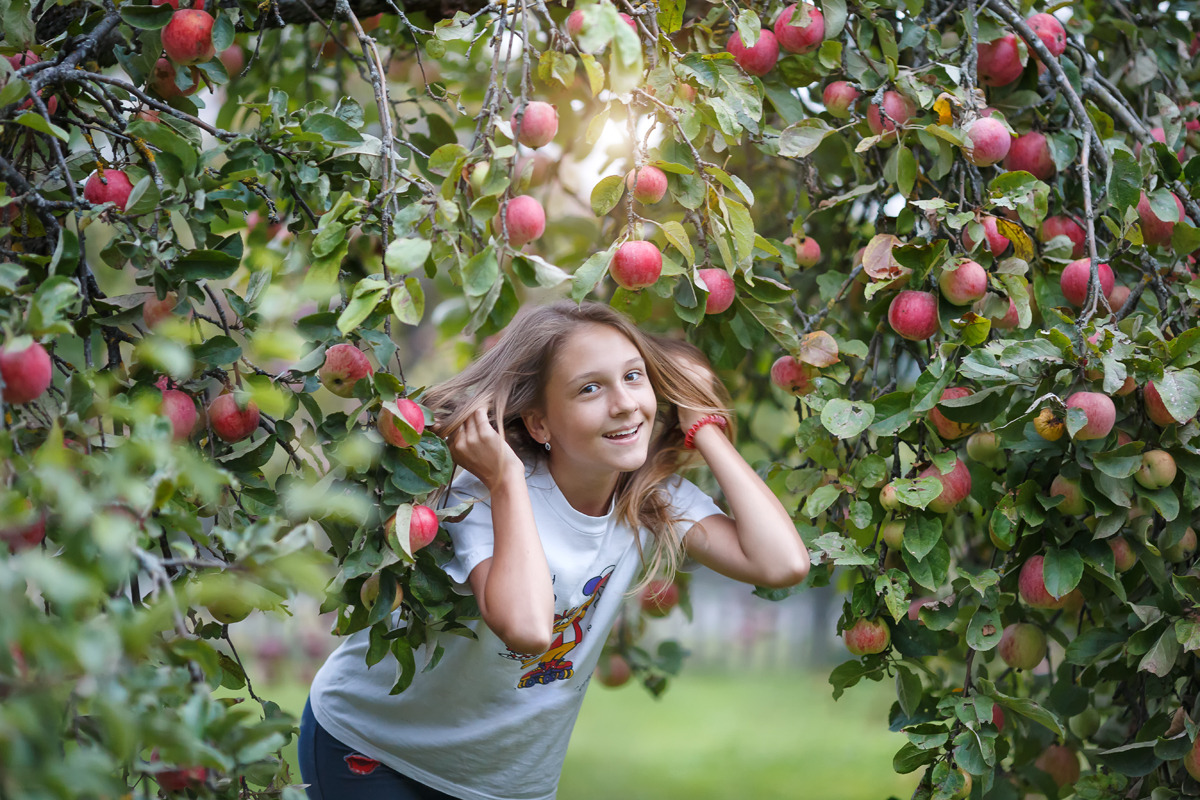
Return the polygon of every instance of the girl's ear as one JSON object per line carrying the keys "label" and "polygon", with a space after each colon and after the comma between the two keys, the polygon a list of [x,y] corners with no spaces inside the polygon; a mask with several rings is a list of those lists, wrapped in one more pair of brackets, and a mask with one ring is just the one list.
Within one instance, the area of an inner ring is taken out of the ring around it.
{"label": "girl's ear", "polygon": [[538,442],[544,444],[549,439],[549,433],[545,423],[544,415],[537,411],[527,411],[522,415],[522,419],[530,435]]}

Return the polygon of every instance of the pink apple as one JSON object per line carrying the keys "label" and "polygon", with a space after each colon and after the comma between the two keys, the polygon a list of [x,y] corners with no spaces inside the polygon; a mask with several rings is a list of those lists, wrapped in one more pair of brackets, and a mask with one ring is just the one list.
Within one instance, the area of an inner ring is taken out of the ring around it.
{"label": "pink apple", "polygon": [[[1161,126],[1150,129],[1149,133],[1153,141],[1166,144],[1166,137],[1164,129]],[[1134,144],[1134,152],[1135,156],[1140,156],[1142,148],[1141,141]],[[1176,154],[1178,160],[1182,162],[1185,156],[1184,149],[1181,147]]]}
{"label": "pink apple", "polygon": [[1026,560],[1021,568],[1018,579],[1018,589],[1021,599],[1028,605],[1035,608],[1050,609],[1060,609],[1066,604],[1066,595],[1060,598],[1050,594],[1045,585],[1043,571],[1044,557],[1040,555],[1035,555]]}
{"label": "pink apple", "polygon": [[566,23],[568,34],[573,38],[578,36],[582,30],[585,22],[585,17],[582,9],[576,9],[569,14]]}
{"label": "pink apple", "polygon": [[188,440],[195,429],[198,419],[198,412],[190,395],[178,389],[162,389],[162,413],[172,422],[174,439],[178,441]]}
{"label": "pink apple", "polygon": [[1144,404],[1146,413],[1150,420],[1161,427],[1173,424],[1183,424],[1187,420],[1176,420],[1166,407],[1154,382],[1150,381],[1146,385],[1144,391]]}
{"label": "pink apple", "polygon": [[986,270],[976,262],[971,260],[962,260],[954,270],[943,270],[938,281],[942,296],[949,302],[955,305],[969,305],[983,298],[986,293],[988,285],[988,276]]}
{"label": "pink apple", "polygon": [[820,261],[821,255],[821,249],[819,243],[813,238],[806,235],[800,238],[790,237],[785,243],[790,242],[795,250],[797,265],[803,268],[809,268],[816,265]]}
{"label": "pink apple", "polygon": [[660,277],[662,270],[662,253],[652,242],[633,240],[619,245],[610,265],[610,273],[619,286],[631,290],[638,290],[653,285]]}
{"label": "pink apple", "polygon": [[1056,785],[1060,788],[1074,784],[1080,778],[1081,770],[1077,752],[1071,747],[1066,745],[1049,744],[1035,760],[1034,766],[1049,775]]}
{"label": "pink apple", "polygon": [[1057,171],[1046,136],[1035,130],[1017,137],[1012,143],[1004,162],[1004,168],[1009,171],[1023,171],[1028,172],[1043,181],[1048,181]]}
{"label": "pink apple", "polygon": [[1128,571],[1136,565],[1137,561],[1137,555],[1133,550],[1127,539],[1121,536],[1114,536],[1105,540],[1114,554],[1115,568],[1118,573],[1123,573]]}
{"label": "pink apple", "polygon": [[1052,480],[1049,492],[1051,498],[1060,496],[1064,498],[1056,508],[1062,514],[1069,516],[1081,516],[1088,510],[1087,502],[1083,495],[1082,490],[1078,481],[1068,478],[1060,473]]}
{"label": "pink apple", "polygon": [[427,506],[418,504],[413,506],[410,522],[409,536],[410,540],[410,549],[414,553],[431,543],[437,535],[439,523],[435,512]]}
{"label": "pink apple", "polygon": [[935,513],[946,513],[970,495],[972,485],[970,471],[961,459],[957,459],[953,468],[948,474],[942,474],[936,466],[930,465],[917,476],[923,478],[938,478],[942,483],[942,491],[935,499],[928,504],[927,508]]}
{"label": "pink apple", "polygon": [[[997,221],[994,216],[981,216],[979,221],[984,230],[987,249],[994,256],[999,256],[1010,246],[1010,240],[999,232]],[[963,226],[962,239],[967,251],[973,251],[977,243],[972,239],[968,226]]]}
{"label": "pink apple", "polygon": [[1057,236],[1063,235],[1068,237],[1073,244],[1072,257],[1078,259],[1084,255],[1086,244],[1086,231],[1072,218],[1065,215],[1047,217],[1042,223],[1039,234],[1040,241],[1047,243]]}
{"label": "pink apple", "polygon": [[1019,312],[1014,301],[1010,298],[1009,306],[1005,316],[999,319],[991,318],[991,323],[993,328],[1006,331],[1010,331],[1015,329],[1019,326],[1020,322]]}
{"label": "pink apple", "polygon": [[[44,541],[46,530],[46,517],[44,512],[38,514],[30,521],[14,524],[9,521],[0,526],[0,542],[7,544],[11,554],[32,548]],[[33,512],[35,506],[26,498],[23,502],[26,508],[26,513]]]}
{"label": "pink apple", "polygon": [[558,130],[558,115],[554,105],[541,101],[532,101],[525,105],[523,111],[515,113],[511,122],[514,135],[521,144],[531,148],[539,148],[552,141]]}
{"label": "pink apple", "polygon": [[1031,623],[1013,623],[1006,626],[1003,630],[1000,642],[997,646],[997,653],[1003,662],[1011,668],[1021,670],[1033,670],[1044,660],[1047,653],[1047,639],[1041,628]]}
{"label": "pink apple", "polygon": [[125,211],[133,186],[127,175],[123,171],[112,169],[106,169],[103,173],[95,172],[85,181],[84,192],[84,199],[95,206],[111,201],[119,211]]}
{"label": "pink apple", "polygon": [[870,620],[860,617],[855,623],[844,631],[843,638],[848,651],[853,655],[860,656],[881,653],[890,645],[890,629],[885,620],[881,618]]}
{"label": "pink apple", "polygon": [[699,269],[698,274],[708,288],[709,293],[706,299],[705,314],[718,314],[723,312],[731,306],[735,296],[735,287],[733,279],[725,270],[717,268]]}
{"label": "pink apple", "polygon": [[1132,292],[1129,287],[1119,284],[1115,284],[1113,290],[1107,297],[1110,306],[1114,311],[1118,311],[1124,306]]}
{"label": "pink apple", "polygon": [[[776,20],[773,30],[780,48],[788,52],[801,54],[811,52],[821,45],[825,34],[825,26],[822,13],[813,5],[804,2],[808,17],[806,21],[800,21],[801,14],[797,14],[799,4],[793,4],[786,7]],[[797,22],[792,23],[793,16],[797,16]]]}
{"label": "pink apple", "polygon": [[182,9],[175,12],[167,25],[163,28],[161,36],[163,48],[168,58],[174,63],[186,66],[193,65],[211,60],[216,55],[212,37],[215,18],[207,12],[197,9]]}
{"label": "pink apple", "polygon": [[245,67],[245,53],[242,47],[238,43],[233,43],[227,48],[221,51],[217,56],[226,70],[227,74],[231,77],[238,75]]}
{"label": "pink apple", "polygon": [[601,657],[594,674],[596,679],[600,684],[610,688],[615,688],[623,685],[631,679],[633,673],[629,662],[622,656],[616,653],[612,653]]}
{"label": "pink apple", "polygon": [[1017,38],[1011,33],[991,42],[980,44],[977,49],[978,61],[978,76],[982,85],[994,87],[1004,86],[1017,80],[1023,72],[1024,68],[1021,61]]}
{"label": "pink apple", "polygon": [[770,372],[771,379],[774,384],[783,390],[798,396],[803,396],[809,394],[816,388],[812,383],[813,377],[818,373],[814,366],[802,362],[790,355],[785,355],[776,360],[772,366]]}
{"label": "pink apple", "polygon": [[1061,56],[1066,48],[1066,32],[1062,25],[1053,15],[1046,13],[1039,13],[1031,16],[1026,21],[1031,30],[1039,37],[1049,51],[1056,57]]}
{"label": "pink apple", "polygon": [[[6,58],[15,70],[41,62],[40,57],[31,50],[26,50]],[[52,115],[56,113],[58,101],[57,97],[51,96],[46,104],[48,112]],[[20,107],[22,109],[30,109],[33,105],[32,99],[28,99],[23,102]],[[43,96],[43,92],[39,90],[38,97]]]}
{"label": "pink apple", "polygon": [[778,59],[779,53],[779,44],[774,33],[769,30],[762,30],[755,44],[751,47],[744,46],[740,34],[735,31],[728,42],[727,51],[733,54],[735,62],[748,74],[760,77],[765,75],[773,69]]}
{"label": "pink apple", "polygon": [[[1149,246],[1166,246],[1170,244],[1175,226],[1174,222],[1160,220],[1151,207],[1147,194],[1142,191],[1137,207],[1144,243]],[[1177,207],[1177,220],[1183,221],[1186,215],[1182,203],[1176,194],[1170,193]]]}
{"label": "pink apple", "polygon": [[[180,10],[181,6],[180,0],[151,0],[152,6],[169,5],[176,10]],[[196,9],[203,9],[205,4],[205,0],[194,0],[194,2],[190,3],[190,7]]]}
{"label": "pink apple", "polygon": [[[1191,747],[1182,759],[1185,770],[1195,781],[1200,781],[1200,735],[1193,742]],[[1194,39],[1192,47],[1196,48],[1197,41],[1200,41],[1200,34],[1197,34],[1197,39]]]}
{"label": "pink apple", "polygon": [[[928,419],[942,439],[947,441],[958,439],[970,433],[977,426],[972,423],[959,423],[948,419],[936,406],[928,412]],[[951,387],[943,390],[940,400],[960,399],[972,395],[973,391],[964,387]]]}
{"label": "pink apple", "polygon": [[823,102],[828,112],[835,117],[846,120],[850,115],[850,110],[861,96],[859,91],[851,84],[845,81],[834,81],[825,87],[823,94]]}
{"label": "pink apple", "polygon": [[[1062,293],[1069,303],[1077,307],[1082,307],[1085,302],[1091,269],[1090,259],[1084,258],[1069,263],[1064,269],[1060,279],[1060,285]],[[1100,263],[1097,268],[1100,286],[1098,291],[1106,297],[1111,293],[1115,283],[1115,276],[1110,266],[1105,263]]]}
{"label": "pink apple", "polygon": [[658,167],[651,165],[644,165],[640,169],[628,171],[626,178],[626,187],[633,192],[634,199],[643,204],[654,204],[662,200],[666,193],[668,186],[668,180],[666,174]]}
{"label": "pink apple", "polygon": [[[506,223],[509,245],[515,248],[523,247],[527,243],[541,237],[545,230],[546,220],[545,213],[541,203],[531,196],[518,194],[500,207]],[[502,235],[504,226],[497,223],[494,228],[497,235]]]}
{"label": "pink apple", "polygon": [[353,397],[354,388],[358,381],[373,374],[373,368],[365,354],[354,345],[347,343],[339,343],[326,350],[325,360],[318,373],[322,384],[332,393],[341,397]]}
{"label": "pink apple", "polygon": [[52,382],[52,362],[50,356],[41,344],[34,342],[28,346],[18,350],[11,346],[0,348],[0,376],[3,380],[4,386],[1,393],[5,403],[12,405],[21,405],[36,399],[42,395]]}
{"label": "pink apple", "polygon": [[939,330],[938,305],[936,296],[928,292],[912,290],[905,290],[898,293],[889,306],[888,313],[888,322],[892,329],[903,338],[914,341],[928,340]]}
{"label": "pink apple", "polygon": [[[162,770],[152,775],[162,790],[169,792],[179,792],[199,786],[207,779],[207,769],[202,766],[194,766]],[[157,764],[160,760],[157,750],[152,752],[151,759],[152,764]]]}
{"label": "pink apple", "polygon": [[1012,137],[1004,123],[994,117],[981,117],[968,124],[964,129],[965,140],[962,149],[967,160],[976,166],[990,166],[999,162],[1008,155],[1012,141]]}
{"label": "pink apple", "polygon": [[215,434],[224,441],[232,443],[243,440],[251,435],[258,426],[260,415],[257,405],[251,400],[247,400],[244,407],[240,406],[234,394],[221,394],[211,402],[207,411],[209,422]]}
{"label": "pink apple", "polygon": [[897,126],[904,126],[916,112],[915,106],[906,96],[894,91],[886,91],[882,97],[883,115],[878,104],[871,102],[867,109],[867,121],[869,129],[876,135],[888,133],[894,134],[890,138],[895,138],[895,133]]}
{"label": "pink apple", "polygon": [[415,445],[425,430],[425,417],[424,412],[418,404],[407,398],[400,398],[396,400],[396,405],[404,420],[413,430],[416,434],[410,436],[395,423],[395,418],[392,412],[385,408],[381,412],[378,422],[378,430],[387,442],[398,447],[407,447]]}
{"label": "pink apple", "polygon": [[1076,392],[1069,396],[1066,402],[1067,409],[1080,408],[1085,412],[1088,420],[1087,424],[1075,434],[1074,439],[1079,440],[1101,439],[1107,436],[1115,424],[1116,412],[1115,406],[1111,398],[1107,395],[1094,392]]}
{"label": "pink apple", "polygon": [[191,74],[191,82],[188,89],[180,89],[176,82],[176,66],[166,58],[158,58],[147,81],[147,86],[160,97],[167,100],[182,96],[189,96],[195,93],[200,86],[199,71],[196,67],[190,68]]}
{"label": "pink apple", "polygon": [[[142,304],[142,313],[143,321],[147,329],[153,330],[165,320],[171,317],[179,303],[178,294],[172,291],[167,293],[161,301],[154,293],[148,294]],[[188,308],[186,317],[190,319],[192,315],[192,309]]]}

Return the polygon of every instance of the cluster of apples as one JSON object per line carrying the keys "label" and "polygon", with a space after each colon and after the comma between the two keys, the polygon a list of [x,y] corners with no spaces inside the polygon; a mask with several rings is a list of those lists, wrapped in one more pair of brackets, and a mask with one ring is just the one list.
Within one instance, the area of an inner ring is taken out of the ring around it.
{"label": "cluster of apples", "polygon": [[820,46],[825,37],[825,25],[823,15],[813,4],[802,2],[787,6],[776,19],[772,30],[762,30],[753,44],[747,47],[739,32],[734,32],[727,44],[727,51],[733,55],[735,61],[746,73],[758,77],[766,76],[775,66],[780,56],[781,50],[793,54],[802,54],[811,52]]}
{"label": "cluster of apples", "polygon": [[[204,10],[205,0],[194,0],[190,7],[181,8],[181,0],[152,0],[153,5],[170,5],[175,11],[167,25],[162,30],[161,37],[165,58],[158,58],[147,85],[161,97],[167,99],[194,94],[200,86],[200,73],[195,65],[211,60],[216,54],[213,38],[214,17]],[[190,82],[181,88],[177,81],[177,67],[189,67]]]}

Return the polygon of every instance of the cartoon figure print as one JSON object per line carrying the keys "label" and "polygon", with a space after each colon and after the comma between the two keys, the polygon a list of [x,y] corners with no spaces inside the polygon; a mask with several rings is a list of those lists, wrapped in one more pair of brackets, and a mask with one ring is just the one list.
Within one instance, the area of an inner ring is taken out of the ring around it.
{"label": "cartoon figure print", "polygon": [[503,655],[507,658],[520,661],[525,672],[518,681],[517,688],[526,688],[571,678],[574,673],[574,663],[565,657],[582,643],[585,634],[584,619],[588,611],[599,599],[614,569],[611,565],[599,575],[588,580],[582,592],[588,597],[583,603],[556,616],[553,630],[554,638],[549,649],[541,654],[532,656],[519,654],[509,650]]}

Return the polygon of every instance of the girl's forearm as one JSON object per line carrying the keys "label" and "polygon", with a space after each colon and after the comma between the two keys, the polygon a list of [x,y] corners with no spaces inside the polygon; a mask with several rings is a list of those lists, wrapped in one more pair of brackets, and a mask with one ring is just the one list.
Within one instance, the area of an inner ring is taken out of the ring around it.
{"label": "girl's forearm", "polygon": [[494,531],[494,551],[480,604],[485,622],[510,648],[519,653],[541,653],[549,646],[554,619],[554,598],[551,576],[535,522],[523,471],[511,470],[491,490],[491,509]]}
{"label": "girl's forearm", "polygon": [[694,443],[713,473],[730,507],[737,532],[738,543],[750,567],[760,574],[762,585],[793,585],[802,581],[809,571],[810,561],[808,550],[797,533],[793,521],[777,497],[744,459],[717,425],[705,425],[696,434]]}

